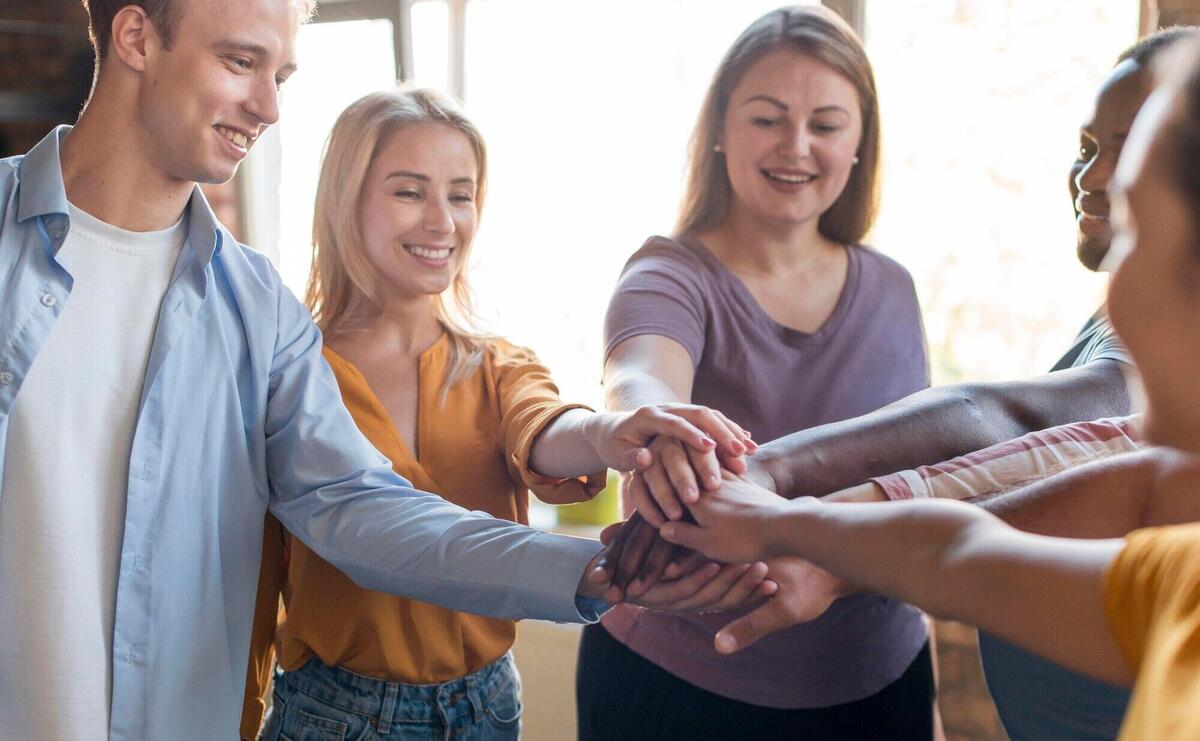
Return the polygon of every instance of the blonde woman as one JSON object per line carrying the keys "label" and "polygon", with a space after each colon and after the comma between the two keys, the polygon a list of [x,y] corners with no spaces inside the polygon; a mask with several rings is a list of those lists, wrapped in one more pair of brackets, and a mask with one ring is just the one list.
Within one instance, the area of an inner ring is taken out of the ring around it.
{"label": "blonde woman", "polygon": [[[487,154],[480,133],[449,101],[430,91],[370,94],[350,106],[335,123],[321,171],[314,224],[315,251],[307,301],[326,339],[324,354],[340,386],[343,399],[362,432],[413,485],[471,509],[527,523],[529,489],[552,504],[586,500],[604,487],[606,467],[630,470],[649,464],[648,442],[656,435],[672,435],[702,453],[722,447],[735,457],[750,444],[743,431],[709,410],[689,405],[659,406],[628,414],[594,413],[577,404],[563,404],[547,371],[531,352],[473,328],[469,286],[465,268],[486,192]],[[261,715],[260,695],[270,671],[272,632],[280,663],[266,738],[303,738],[307,732],[359,738],[396,734],[408,738],[508,739],[518,736],[522,706],[519,679],[509,653],[515,634],[515,622],[456,612],[436,605],[365,590],[269,520],[243,730],[252,736]],[[721,568],[710,563],[677,582],[674,593],[662,593],[657,603],[672,609],[720,608],[738,604],[763,589],[764,564]],[[276,625],[274,610],[282,590],[286,616]]]}

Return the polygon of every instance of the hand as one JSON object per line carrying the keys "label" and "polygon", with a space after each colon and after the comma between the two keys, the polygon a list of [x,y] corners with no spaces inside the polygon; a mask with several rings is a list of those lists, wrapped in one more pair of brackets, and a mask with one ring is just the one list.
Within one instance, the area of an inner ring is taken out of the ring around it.
{"label": "hand", "polygon": [[614,523],[601,532],[601,541],[609,546],[597,556],[589,567],[587,579],[581,585],[579,593],[596,598],[602,592],[605,600],[613,604],[626,602],[656,609],[680,612],[691,611],[713,612],[751,605],[775,593],[778,585],[772,580],[763,578],[768,568],[763,562],[728,565],[717,564],[690,550],[680,562],[672,562],[668,571],[669,578],[643,585],[636,596],[626,593],[611,583],[611,551],[624,528],[622,523]]}
{"label": "hand", "polygon": [[767,578],[778,583],[778,592],[764,604],[722,628],[714,638],[714,646],[719,653],[731,654],[776,631],[815,619],[825,612],[834,600],[852,592],[851,587],[839,578],[804,559],[793,557],[781,557],[767,561]]}
{"label": "hand", "polygon": [[642,468],[626,482],[625,490],[637,511],[654,527],[659,527],[669,519],[678,519],[683,516],[685,505],[698,499],[702,489],[713,489],[720,485],[722,467],[736,473],[744,472],[747,467],[745,455],[754,453],[757,446],[746,432],[717,411],[691,405],[672,404],[658,406],[674,413],[683,414],[717,441],[718,445],[705,450],[685,445],[674,437],[658,436],[648,444],[651,461],[647,467]]}
{"label": "hand", "polygon": [[585,437],[605,466],[621,471],[644,470],[657,460],[650,447],[656,439],[668,439],[689,455],[703,457],[721,450],[724,457],[734,460],[740,459],[754,444],[746,432],[719,413],[702,406],[687,404],[662,404],[642,407],[630,412],[610,412],[591,415],[584,430]]}
{"label": "hand", "polygon": [[772,520],[781,515],[788,505],[789,501],[749,482],[733,476],[727,476],[718,490],[709,492],[698,501],[689,505],[688,510],[696,522],[671,521],[660,527],[660,535],[669,542],[699,551],[708,557],[721,562],[734,563],[756,560],[770,555],[765,536]]}
{"label": "hand", "polygon": [[696,559],[687,560],[687,556],[696,552],[680,548],[662,539],[655,528],[635,512],[628,521],[608,526],[601,534],[601,541],[608,546],[598,567],[604,569],[611,584],[605,598],[614,603],[625,599],[627,589],[629,597],[639,597],[664,577],[674,579],[692,571],[699,565]]}

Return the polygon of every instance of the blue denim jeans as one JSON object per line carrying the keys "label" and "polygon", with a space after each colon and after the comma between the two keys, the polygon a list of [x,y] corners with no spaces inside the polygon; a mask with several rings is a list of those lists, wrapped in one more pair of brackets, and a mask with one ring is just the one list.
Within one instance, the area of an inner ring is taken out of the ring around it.
{"label": "blue denim jeans", "polygon": [[276,671],[272,707],[266,719],[262,736],[269,741],[326,741],[396,739],[423,741],[514,741],[519,738],[522,708],[520,678],[510,653],[472,674],[441,684],[419,685],[396,683],[358,675],[338,667],[329,667],[315,658],[294,672]]}

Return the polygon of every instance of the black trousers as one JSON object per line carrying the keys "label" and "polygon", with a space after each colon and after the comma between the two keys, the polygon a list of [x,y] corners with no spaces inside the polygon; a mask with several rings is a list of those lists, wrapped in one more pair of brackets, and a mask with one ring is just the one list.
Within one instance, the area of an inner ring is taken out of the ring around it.
{"label": "black trousers", "polygon": [[934,680],[928,642],[902,676],[874,695],[854,702],[816,709],[777,709],[739,702],[701,689],[656,666],[617,641],[600,624],[585,627],[579,654],[576,687],[579,741],[610,741],[725,740],[779,739],[855,741],[930,741],[933,737]]}

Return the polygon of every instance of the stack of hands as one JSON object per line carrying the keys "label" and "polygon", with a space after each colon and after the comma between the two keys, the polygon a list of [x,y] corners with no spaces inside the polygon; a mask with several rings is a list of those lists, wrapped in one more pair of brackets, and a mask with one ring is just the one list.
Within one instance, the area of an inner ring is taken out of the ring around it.
{"label": "stack of hands", "polygon": [[695,405],[671,404],[643,408],[628,415],[642,415],[639,425],[623,414],[608,439],[623,441],[622,451],[611,450],[612,458],[633,463],[623,480],[626,501],[635,511],[627,521],[612,524],[600,534],[606,548],[588,579],[605,588],[604,598],[611,603],[630,602],[653,609],[693,612],[742,611],[715,637],[715,649],[730,654],[773,632],[820,616],[834,600],[850,591],[846,582],[798,557],[767,557],[761,536],[763,525],[785,508],[788,501],[775,493],[772,478],[750,462],[757,447],[750,434],[716,411]]}

